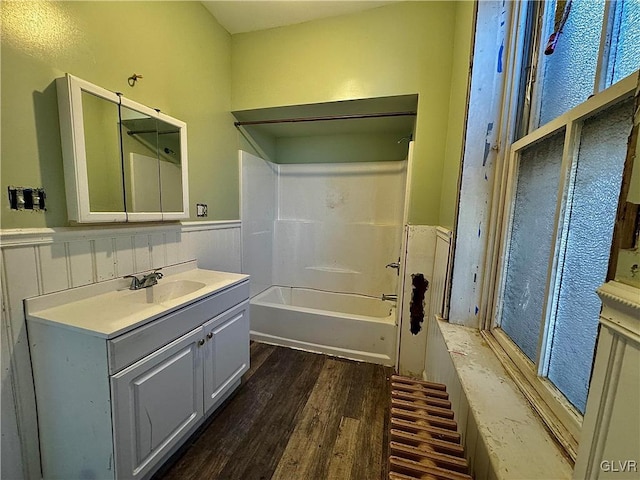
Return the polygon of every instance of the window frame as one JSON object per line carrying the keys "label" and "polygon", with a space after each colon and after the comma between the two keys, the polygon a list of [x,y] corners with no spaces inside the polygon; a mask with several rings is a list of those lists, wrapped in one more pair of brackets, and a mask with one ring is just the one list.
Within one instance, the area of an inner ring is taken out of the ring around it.
{"label": "window frame", "polygon": [[[607,2],[605,9],[594,86],[595,94],[582,103],[546,124],[536,128],[539,119],[541,102],[538,78],[542,73],[540,58],[544,49],[544,34],[548,28],[548,17],[544,10],[547,6],[538,4],[535,13],[538,17],[536,21],[527,18],[527,5],[513,4],[513,20],[508,37],[507,65],[501,121],[499,138],[504,148],[496,165],[492,199],[488,245],[484,265],[485,278],[482,285],[482,298],[480,324],[481,333],[539,414],[564,448],[570,458],[575,461],[583,416],[546,377],[549,351],[549,335],[554,331],[550,321],[558,280],[560,255],[564,254],[559,247],[564,229],[569,227],[565,220],[565,209],[568,201],[569,183],[580,143],[580,134],[584,120],[621,101],[633,97],[637,84],[640,70],[602,91],[607,79],[607,66],[611,33],[614,23],[615,6]],[[504,290],[506,253],[509,246],[517,181],[519,153],[527,147],[562,130],[566,129],[554,224],[554,233],[545,290],[545,304],[539,336],[536,363],[530,360],[499,326],[501,300]],[[517,119],[522,76],[528,74],[527,64],[523,66],[523,47],[531,49],[531,67],[535,70],[524,84],[524,92],[531,92],[531,98],[527,134],[513,142],[517,126],[523,119]],[[528,23],[539,29],[537,34],[523,31]],[[527,37],[539,40],[539,44],[524,46]]]}

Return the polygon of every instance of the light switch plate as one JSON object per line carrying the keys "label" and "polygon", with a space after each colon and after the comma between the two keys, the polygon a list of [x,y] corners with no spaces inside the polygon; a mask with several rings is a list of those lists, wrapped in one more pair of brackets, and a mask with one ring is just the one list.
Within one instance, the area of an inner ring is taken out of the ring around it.
{"label": "light switch plate", "polygon": [[198,204],[200,203],[196,204],[197,209],[197,217],[207,217],[207,204]]}

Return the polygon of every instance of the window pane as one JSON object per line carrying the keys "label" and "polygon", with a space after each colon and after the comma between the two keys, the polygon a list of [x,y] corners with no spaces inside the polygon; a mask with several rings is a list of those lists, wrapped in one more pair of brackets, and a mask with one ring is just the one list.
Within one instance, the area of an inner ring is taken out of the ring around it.
{"label": "window pane", "polygon": [[536,360],[539,335],[544,303],[545,286],[547,281],[548,264],[553,243],[552,239],[560,174],[564,136],[564,129],[562,131],[524,150],[520,157],[516,194],[505,278],[505,283],[501,316],[501,327],[532,361]]}
{"label": "window pane", "polygon": [[640,68],[640,0],[626,0],[623,2],[618,0],[616,10],[615,23],[611,41],[609,67],[608,86],[624,78]]}
{"label": "window pane", "polygon": [[628,137],[632,124],[632,103],[628,101],[585,121],[583,127],[577,165],[567,208],[568,232],[566,237],[564,258],[559,273],[560,286],[558,293],[555,326],[551,340],[550,361],[548,377],[580,411],[584,414],[601,304],[595,290],[605,281],[615,220]]}
{"label": "window pane", "polygon": [[[604,1],[580,0],[572,2],[569,16],[560,36],[554,53],[550,55],[543,55],[542,63],[541,90],[541,107],[539,125],[543,125],[586,100],[594,91],[595,75],[604,11]],[[543,37],[544,43],[553,31],[556,1],[547,3],[545,14],[552,28]]]}

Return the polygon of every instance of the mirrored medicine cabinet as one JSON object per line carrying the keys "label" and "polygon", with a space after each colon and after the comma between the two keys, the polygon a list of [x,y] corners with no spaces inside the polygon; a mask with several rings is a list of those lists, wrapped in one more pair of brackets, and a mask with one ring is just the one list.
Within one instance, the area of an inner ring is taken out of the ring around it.
{"label": "mirrored medicine cabinet", "polygon": [[68,213],[70,221],[80,223],[157,221],[176,220],[189,218],[188,201],[187,141],[186,123],[68,74],[57,80],[58,99]]}

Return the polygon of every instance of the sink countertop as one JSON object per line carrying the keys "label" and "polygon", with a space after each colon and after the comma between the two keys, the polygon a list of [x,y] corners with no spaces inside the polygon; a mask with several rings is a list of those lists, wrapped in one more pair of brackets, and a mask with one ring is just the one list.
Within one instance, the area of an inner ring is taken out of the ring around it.
{"label": "sink countertop", "polygon": [[83,332],[95,336],[111,339],[196,301],[248,280],[248,275],[214,271],[196,268],[192,262],[180,266],[163,268],[164,278],[158,281],[158,286],[165,284],[184,280],[203,283],[203,287],[179,297],[157,303],[146,303],[132,300],[131,295],[141,294],[146,288],[135,291],[129,290],[130,279],[118,279],[31,298],[24,301],[28,320],[51,324]]}

